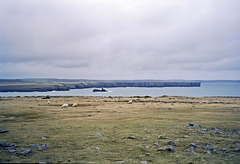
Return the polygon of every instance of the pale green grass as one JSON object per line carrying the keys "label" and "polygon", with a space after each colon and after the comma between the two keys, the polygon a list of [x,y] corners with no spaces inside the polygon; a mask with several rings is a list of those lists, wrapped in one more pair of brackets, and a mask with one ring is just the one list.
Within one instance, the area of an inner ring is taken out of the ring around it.
{"label": "pale green grass", "polygon": [[[130,98],[66,97],[50,98],[51,104],[47,104],[47,100],[31,97],[33,98],[0,98],[0,128],[11,131],[7,133],[0,134],[0,143],[5,142],[18,145],[17,151],[23,148],[33,149],[36,151],[27,156],[11,154],[1,148],[0,159],[3,162],[19,162],[27,163],[50,162],[55,163],[59,162],[64,163],[111,163],[123,161],[126,163],[139,163],[144,160],[150,163],[239,163],[239,152],[234,152],[230,145],[235,148],[240,141],[240,135],[232,135],[226,138],[222,136],[226,134],[214,134],[210,131],[205,134],[201,134],[197,129],[190,129],[186,127],[188,122],[193,122],[198,125],[202,125],[202,129],[208,129],[218,127],[224,129],[224,133],[229,133],[234,129],[240,130],[240,98],[196,98],[174,97],[152,98],[131,98],[137,101],[132,104],[126,104]],[[176,148],[175,152],[158,152],[158,148],[164,145],[168,140],[175,140]],[[217,148],[218,154],[208,154],[202,150],[206,143],[210,143]],[[192,154],[184,151],[193,142],[203,147],[195,149],[197,154]],[[46,143],[48,144],[48,150],[39,151],[35,148],[26,147],[31,144],[37,144],[41,145]],[[66,103],[72,104],[79,103],[78,107],[61,108],[61,104]],[[228,153],[223,153],[218,150],[224,148],[228,149]],[[159,134],[168,138],[166,139],[158,139]],[[158,143],[159,147],[153,148],[154,143]],[[96,137],[96,133],[100,133],[103,137]],[[133,136],[137,139],[128,139],[129,136]],[[47,139],[42,139],[42,137],[47,137]],[[234,158],[229,156],[234,154]]]}

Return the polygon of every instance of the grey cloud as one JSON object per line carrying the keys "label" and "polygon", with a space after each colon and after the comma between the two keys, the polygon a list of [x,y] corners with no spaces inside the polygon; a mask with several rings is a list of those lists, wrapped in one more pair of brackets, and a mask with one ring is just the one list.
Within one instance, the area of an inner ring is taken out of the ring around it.
{"label": "grey cloud", "polygon": [[[80,1],[54,0],[50,1],[42,0],[20,0],[15,2],[7,1],[0,1],[0,67],[5,68],[0,71],[0,77],[15,77],[14,71],[18,71],[19,76],[26,77],[36,76],[66,78],[99,78],[103,79],[120,78],[124,79],[135,78],[152,78],[156,79],[169,78],[179,78],[184,79],[201,78],[203,73],[209,74],[208,78],[228,78],[236,79],[240,71],[239,65],[240,23],[239,9],[240,5],[239,0],[225,0],[221,1],[213,0],[204,1],[200,0],[194,1],[186,0],[180,1],[176,0],[166,1],[145,0],[115,1],[106,0],[102,1],[86,0]],[[224,75],[227,70],[229,75]],[[213,72],[217,72],[215,77]],[[45,74],[46,70],[50,70]],[[199,78],[197,76],[199,70]]]}

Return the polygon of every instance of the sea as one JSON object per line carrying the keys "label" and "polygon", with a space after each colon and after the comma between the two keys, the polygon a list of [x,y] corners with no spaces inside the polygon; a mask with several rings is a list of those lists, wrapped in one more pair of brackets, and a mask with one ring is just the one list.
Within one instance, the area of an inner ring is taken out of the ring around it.
{"label": "sea", "polygon": [[111,96],[112,97],[122,97],[145,96],[157,97],[166,96],[176,96],[199,97],[218,97],[216,96],[225,97],[240,97],[240,81],[234,82],[201,82],[201,87],[130,87],[108,88],[104,88],[109,92],[93,92],[93,90],[98,88],[76,89],[72,89],[69,91],[60,91],[38,92],[0,92],[0,97],[14,97],[18,96],[22,97],[29,96],[48,96],[46,95],[53,96],[90,96],[107,97]]}

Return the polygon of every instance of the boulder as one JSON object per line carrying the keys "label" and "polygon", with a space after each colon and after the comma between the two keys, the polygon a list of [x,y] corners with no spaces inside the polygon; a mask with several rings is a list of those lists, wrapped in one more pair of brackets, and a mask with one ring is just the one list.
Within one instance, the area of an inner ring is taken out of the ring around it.
{"label": "boulder", "polygon": [[0,133],[5,133],[9,132],[9,131],[1,129],[0,128]]}
{"label": "boulder", "polygon": [[23,154],[25,156],[29,155],[30,153],[35,152],[29,149],[26,149],[22,148],[21,150],[21,154]]}

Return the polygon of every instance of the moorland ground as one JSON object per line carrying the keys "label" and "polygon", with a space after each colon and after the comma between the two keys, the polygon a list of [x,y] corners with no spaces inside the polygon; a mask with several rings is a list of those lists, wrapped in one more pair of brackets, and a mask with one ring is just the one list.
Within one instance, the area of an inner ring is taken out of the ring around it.
{"label": "moorland ground", "polygon": [[[5,162],[37,163],[41,162],[60,163],[113,163],[117,162],[126,163],[238,163],[240,159],[240,98],[233,98],[213,97],[203,98],[181,97],[52,97],[48,100],[43,97],[0,97],[0,127],[3,131],[0,134],[0,162],[7,163]],[[69,108],[60,108],[63,103],[69,103]],[[74,103],[78,103],[78,107],[70,107]],[[128,103],[130,99],[133,103]]]}

